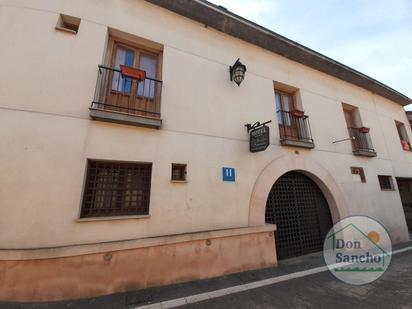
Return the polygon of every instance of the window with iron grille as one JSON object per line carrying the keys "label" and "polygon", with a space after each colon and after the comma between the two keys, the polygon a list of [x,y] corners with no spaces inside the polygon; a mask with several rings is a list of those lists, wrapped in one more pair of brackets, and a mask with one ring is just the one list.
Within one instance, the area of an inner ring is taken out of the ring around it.
{"label": "window with iron grille", "polygon": [[382,175],[378,175],[378,176],[380,187],[383,190],[394,190],[394,188],[393,181],[391,176]]}
{"label": "window with iron grille", "polygon": [[174,181],[185,181],[186,179],[187,169],[187,165],[185,164],[180,164],[172,163],[171,180]]}
{"label": "window with iron grille", "polygon": [[149,214],[152,163],[146,163],[109,162],[89,160],[81,212],[81,218],[132,215],[145,215]]}

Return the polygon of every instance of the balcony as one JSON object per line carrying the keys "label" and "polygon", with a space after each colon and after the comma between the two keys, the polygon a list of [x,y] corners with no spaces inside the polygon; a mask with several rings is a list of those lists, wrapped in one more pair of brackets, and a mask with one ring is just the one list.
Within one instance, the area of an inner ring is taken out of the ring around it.
{"label": "balcony", "polygon": [[281,110],[277,112],[279,127],[280,137],[280,141],[282,145],[293,146],[297,147],[310,148],[308,149],[314,148],[314,142],[311,133],[310,127],[309,120],[308,116],[304,115],[296,115],[296,113],[289,111],[283,111]]}
{"label": "balcony", "polygon": [[375,157],[377,155],[373,147],[369,133],[370,132],[363,131],[361,130],[365,128],[356,128],[350,127],[348,128],[350,135],[352,139],[352,144],[354,156],[355,155],[371,157]]}
{"label": "balcony", "polygon": [[98,65],[98,76],[94,98],[90,108],[90,118],[98,120],[146,127],[155,128],[160,128],[162,121],[160,118],[160,104],[162,81],[147,77],[142,80],[128,76],[123,75],[120,70],[101,65]]}

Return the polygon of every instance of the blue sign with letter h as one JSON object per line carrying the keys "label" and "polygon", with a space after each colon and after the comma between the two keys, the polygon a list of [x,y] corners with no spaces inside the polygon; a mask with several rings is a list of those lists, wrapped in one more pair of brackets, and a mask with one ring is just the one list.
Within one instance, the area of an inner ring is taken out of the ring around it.
{"label": "blue sign with letter h", "polygon": [[233,168],[223,167],[222,169],[223,181],[234,182],[235,180],[235,168]]}

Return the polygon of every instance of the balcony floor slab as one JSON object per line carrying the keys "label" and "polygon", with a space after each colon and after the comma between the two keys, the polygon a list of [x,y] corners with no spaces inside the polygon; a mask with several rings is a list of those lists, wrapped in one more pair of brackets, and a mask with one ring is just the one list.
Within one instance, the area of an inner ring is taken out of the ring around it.
{"label": "balcony floor slab", "polygon": [[95,120],[98,120],[108,122],[124,124],[137,126],[144,127],[154,128],[158,129],[161,127],[162,121],[160,118],[149,117],[145,116],[135,115],[105,110],[104,109],[90,108],[90,117]]}
{"label": "balcony floor slab", "polygon": [[353,150],[353,154],[357,156],[375,157],[377,156],[377,153],[375,151],[359,150]]}
{"label": "balcony floor slab", "polygon": [[303,141],[288,139],[284,139],[280,141],[282,146],[291,146],[305,148],[311,149],[315,147],[315,146],[314,142],[308,141]]}

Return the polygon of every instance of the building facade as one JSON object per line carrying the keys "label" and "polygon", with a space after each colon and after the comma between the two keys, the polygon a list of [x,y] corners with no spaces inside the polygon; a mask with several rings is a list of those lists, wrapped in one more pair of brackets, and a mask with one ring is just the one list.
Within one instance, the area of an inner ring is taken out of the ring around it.
{"label": "building facade", "polygon": [[[324,235],[335,221],[350,215],[366,215],[382,222],[394,243],[406,242],[409,236],[405,216],[411,204],[410,183],[412,176],[411,128],[403,107],[412,101],[402,94],[362,74],[205,1],[136,1],[0,0],[0,15],[2,50],[0,78],[1,158],[0,171],[0,300],[37,301],[87,297],[191,280],[277,265],[277,260],[322,249]],[[265,151],[251,152],[247,124],[268,122],[269,144]],[[248,68],[240,86],[230,80],[230,67],[239,59]]]}

